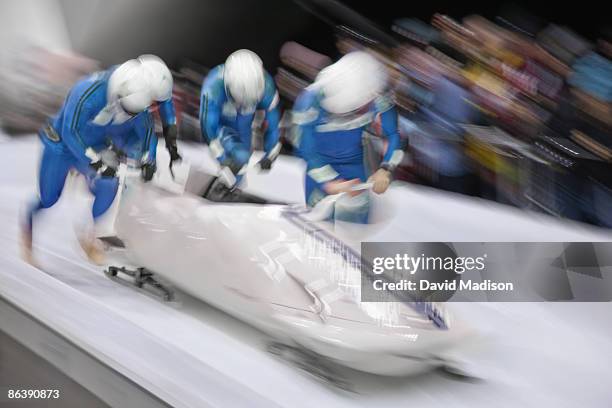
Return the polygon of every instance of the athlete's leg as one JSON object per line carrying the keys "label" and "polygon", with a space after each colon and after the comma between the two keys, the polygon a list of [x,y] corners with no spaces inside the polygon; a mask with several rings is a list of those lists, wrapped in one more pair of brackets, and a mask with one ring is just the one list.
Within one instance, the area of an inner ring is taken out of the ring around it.
{"label": "athlete's leg", "polygon": [[95,198],[92,208],[92,214],[94,222],[109,209],[113,202],[118,190],[119,180],[116,176],[111,178],[98,178],[93,184],[90,189]]}
{"label": "athlete's leg", "polygon": [[38,211],[44,208],[49,208],[57,202],[62,192],[68,172],[73,165],[73,160],[71,156],[54,151],[50,147],[45,147],[43,153],[39,169],[39,196],[35,199],[28,212],[27,219],[28,226],[31,227],[34,217]]}
{"label": "athlete's leg", "polygon": [[98,265],[104,263],[104,255],[102,245],[96,237],[95,234],[97,220],[102,215],[110,208],[118,191],[119,181],[118,177],[102,177],[94,172],[93,170],[87,167],[80,167],[79,171],[85,175],[90,192],[94,195],[94,200],[92,208],[93,227],[86,228],[79,234],[78,239],[81,246],[90,260]]}
{"label": "athlete's leg", "polygon": [[52,207],[58,200],[62,193],[67,175],[74,162],[71,156],[56,150],[45,145],[43,152],[39,169],[39,195],[27,206],[25,224],[23,228],[22,235],[23,255],[26,260],[33,263],[32,254],[33,224],[36,214],[42,209]]}

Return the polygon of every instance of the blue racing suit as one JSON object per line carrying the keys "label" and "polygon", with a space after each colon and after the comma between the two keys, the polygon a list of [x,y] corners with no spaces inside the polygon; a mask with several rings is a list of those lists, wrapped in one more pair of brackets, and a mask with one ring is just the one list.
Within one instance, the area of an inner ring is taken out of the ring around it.
{"label": "blue racing suit", "polygon": [[303,91],[296,100],[292,114],[293,122],[296,126],[298,153],[307,163],[307,171],[305,183],[305,198],[308,205],[313,206],[327,195],[323,187],[325,183],[335,180],[349,180],[357,178],[365,182],[368,176],[365,169],[362,136],[365,129],[380,115],[382,131],[389,142],[381,166],[385,164],[394,167],[398,164],[403,154],[400,145],[396,110],[388,95],[382,95],[364,108],[346,115],[334,115],[324,110],[320,105],[323,94],[315,83]]}
{"label": "blue racing suit", "polygon": [[265,71],[265,84],[263,96],[256,106],[249,108],[237,108],[226,91],[223,75],[223,64],[214,68],[209,72],[202,85],[200,104],[200,124],[203,137],[208,141],[211,151],[221,165],[230,167],[239,180],[240,176],[238,172],[248,163],[251,153],[252,124],[256,110],[264,110],[267,126],[264,141],[265,157],[273,161],[280,152],[279,135],[278,127],[280,119],[280,115],[278,106],[279,96],[273,78]]}
{"label": "blue racing suit", "polygon": [[[107,89],[109,77],[116,67],[92,74],[78,81],[70,91],[60,110],[38,133],[43,145],[43,150],[39,173],[39,197],[30,207],[27,214],[27,225],[31,232],[33,217],[39,210],[53,206],[61,195],[68,172],[72,167],[85,176],[90,190],[95,197],[92,210],[94,220],[104,213],[112,204],[118,188],[118,177],[102,177],[92,166],[91,151],[99,152],[113,145],[128,157],[150,163],[155,163],[156,157],[157,138],[154,134],[154,121],[151,113],[146,110],[121,123],[106,119],[100,119],[107,104]],[[159,103],[160,115],[165,126],[176,123],[172,99]]]}

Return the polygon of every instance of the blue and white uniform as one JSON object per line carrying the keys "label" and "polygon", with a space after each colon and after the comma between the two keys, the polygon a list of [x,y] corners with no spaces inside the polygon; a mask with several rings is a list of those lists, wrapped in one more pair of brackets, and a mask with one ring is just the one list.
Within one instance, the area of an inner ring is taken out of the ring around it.
{"label": "blue and white uniform", "polygon": [[381,165],[386,164],[395,167],[399,162],[403,154],[401,149],[397,121],[397,112],[389,96],[381,95],[359,110],[343,115],[335,115],[321,108],[323,93],[316,82],[301,93],[295,103],[292,116],[297,132],[298,153],[307,163],[307,171],[305,183],[305,197],[307,205],[312,206],[327,195],[323,187],[325,183],[335,180],[349,180],[357,178],[365,182],[368,176],[365,169],[362,136],[365,129],[380,116],[382,131],[388,142],[387,149]]}
{"label": "blue and white uniform", "polygon": [[[124,152],[127,156],[145,163],[155,163],[156,157],[157,138],[154,133],[154,123],[152,115],[147,109],[133,116],[121,117],[113,112],[112,105],[108,103],[108,87],[110,76],[117,67],[113,67],[107,70],[92,74],[78,81],[70,91],[60,110],[39,132],[39,136],[44,146],[39,175],[39,197],[30,208],[27,215],[27,223],[31,232],[33,216],[41,209],[53,206],[61,195],[69,169],[74,168],[86,177],[89,188],[95,198],[92,210],[94,220],[104,213],[112,204],[118,188],[118,177],[103,177],[90,165],[94,160],[92,156],[112,145]],[[177,123],[171,98],[159,103],[159,110],[164,126]]]}
{"label": "blue and white uniform", "polygon": [[213,154],[222,165],[230,167],[235,174],[248,163],[251,153],[251,139],[252,125],[256,111],[261,110],[265,111],[266,130],[264,138],[265,157],[274,160],[280,151],[278,124],[280,120],[279,105],[279,96],[273,79],[270,74],[264,71],[264,87],[262,96],[256,103],[248,107],[240,107],[233,100],[228,91],[224,79],[224,65],[222,64],[212,69],[204,80],[201,92],[200,109],[200,122],[202,134],[207,140]]}

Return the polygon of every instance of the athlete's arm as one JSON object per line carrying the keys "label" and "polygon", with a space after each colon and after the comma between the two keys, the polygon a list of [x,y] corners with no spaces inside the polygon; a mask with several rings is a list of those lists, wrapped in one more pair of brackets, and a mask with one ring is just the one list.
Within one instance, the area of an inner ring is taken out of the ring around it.
{"label": "athlete's arm", "polygon": [[61,136],[64,143],[72,154],[82,163],[87,164],[97,161],[97,157],[87,142],[86,133],[92,129],[90,123],[98,113],[104,106],[105,100],[100,93],[105,91],[102,81],[94,81],[87,87],[80,86],[77,88],[84,88],[83,92],[78,92],[74,89],[71,91],[65,104],[63,122],[63,128],[61,131]]}
{"label": "athlete's arm", "polygon": [[381,164],[381,167],[392,169],[396,167],[400,162],[403,156],[403,152],[401,148],[401,141],[398,126],[398,115],[395,107],[390,100],[388,96],[384,96],[377,99],[376,103],[376,108],[379,113],[381,122],[381,127],[383,135],[388,140],[387,148]]}
{"label": "athlete's arm", "polygon": [[268,159],[270,162],[274,161],[280,152],[281,148],[279,137],[280,136],[278,127],[280,121],[279,96],[273,78],[266,72],[266,84],[264,96],[258,108],[265,109],[265,120],[267,124],[266,133],[264,137],[264,148],[265,154],[264,159]]}

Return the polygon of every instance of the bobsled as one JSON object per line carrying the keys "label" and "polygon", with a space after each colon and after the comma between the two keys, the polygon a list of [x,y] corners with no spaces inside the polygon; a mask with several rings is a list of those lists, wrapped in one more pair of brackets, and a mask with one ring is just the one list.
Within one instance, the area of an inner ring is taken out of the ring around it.
{"label": "bobsled", "polygon": [[[116,234],[124,244],[131,263],[139,266],[141,283],[155,276],[174,287],[223,311],[268,334],[276,351],[284,348],[304,350],[309,354],[349,368],[378,375],[397,376],[413,374],[441,366],[453,366],[448,355],[474,332],[438,304],[426,302],[361,302],[360,242],[368,239],[376,225],[350,226],[341,234],[339,225],[313,216],[317,214],[290,197],[287,204],[252,194],[223,190],[217,177],[191,168],[184,191],[175,191],[153,183],[144,183],[127,175],[115,223]],[[301,186],[303,173],[291,158],[280,156],[271,173],[261,177],[271,189],[285,182],[288,189]],[[247,179],[257,191],[258,178],[247,174]],[[287,174],[294,174],[294,180],[284,180]]]}

